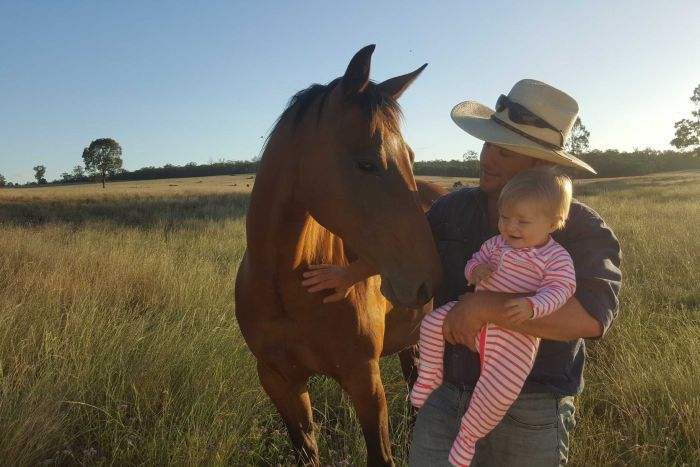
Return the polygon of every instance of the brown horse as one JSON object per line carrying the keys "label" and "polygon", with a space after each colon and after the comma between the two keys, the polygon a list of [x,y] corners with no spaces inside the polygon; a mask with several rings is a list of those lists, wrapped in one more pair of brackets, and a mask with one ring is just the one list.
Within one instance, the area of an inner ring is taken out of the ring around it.
{"label": "brown horse", "polygon": [[419,201],[424,212],[427,212],[436,200],[449,192],[448,190],[431,182],[416,179],[416,184],[419,197]]}
{"label": "brown horse", "polygon": [[[412,152],[400,135],[398,98],[423,69],[376,84],[368,80],[373,45],[362,49],[352,58],[344,76],[324,85],[314,85],[294,96],[276,124],[265,147],[252,193],[247,220],[247,248],[236,279],[236,312],[242,334],[256,358],[259,380],[284,420],[301,462],[319,465],[318,451],[314,435],[311,404],[305,383],[313,373],[333,377],[351,397],[367,443],[368,465],[392,465],[386,402],[379,369],[379,356],[397,352],[415,343],[420,312],[399,313],[382,297],[382,293],[398,306],[418,308],[430,300],[441,270],[429,227],[421,209],[412,172]],[[345,264],[358,258],[374,266],[381,276],[374,276],[356,285],[345,300],[324,305],[320,294],[311,294],[300,284],[309,264]]]}

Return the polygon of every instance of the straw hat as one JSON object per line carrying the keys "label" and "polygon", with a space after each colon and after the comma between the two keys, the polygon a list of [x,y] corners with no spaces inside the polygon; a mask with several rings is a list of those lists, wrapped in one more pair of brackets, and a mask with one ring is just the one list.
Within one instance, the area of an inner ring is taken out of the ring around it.
{"label": "straw hat", "polygon": [[564,166],[582,169],[595,174],[595,170],[588,164],[565,151],[564,147],[578,115],[578,104],[573,98],[558,89],[536,80],[524,79],[515,84],[508,96],[501,95],[494,110],[479,103],[471,101],[462,102],[454,107],[451,113],[452,119],[459,127],[477,138],[534,158],[545,160]]}

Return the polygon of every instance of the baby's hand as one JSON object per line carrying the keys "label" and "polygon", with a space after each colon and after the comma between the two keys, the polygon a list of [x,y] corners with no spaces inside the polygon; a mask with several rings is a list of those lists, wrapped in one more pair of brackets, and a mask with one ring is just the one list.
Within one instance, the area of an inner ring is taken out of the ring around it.
{"label": "baby's hand", "polygon": [[530,301],[524,298],[517,298],[506,301],[505,304],[506,309],[505,316],[508,321],[514,324],[519,324],[532,318],[533,314],[532,305]]}
{"label": "baby's hand", "polygon": [[332,290],[332,294],[323,298],[323,303],[328,303],[340,301],[346,298],[354,284],[348,275],[348,266],[342,266],[323,264],[309,264],[309,270],[303,273],[304,280],[300,284],[308,288],[308,292],[312,293],[325,290]]}
{"label": "baby's hand", "polygon": [[471,274],[468,279],[468,283],[475,286],[484,281],[488,279],[495,270],[495,268],[489,265],[483,264],[479,264],[473,269]]}

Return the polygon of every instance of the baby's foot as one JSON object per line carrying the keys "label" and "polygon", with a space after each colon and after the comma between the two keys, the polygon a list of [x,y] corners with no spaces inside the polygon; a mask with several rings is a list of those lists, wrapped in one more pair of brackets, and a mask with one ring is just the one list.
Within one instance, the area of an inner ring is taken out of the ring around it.
{"label": "baby's foot", "polygon": [[442,384],[442,370],[435,370],[432,372],[424,371],[426,372],[419,371],[419,375],[411,391],[410,398],[412,406],[418,409],[422,407],[432,392]]}

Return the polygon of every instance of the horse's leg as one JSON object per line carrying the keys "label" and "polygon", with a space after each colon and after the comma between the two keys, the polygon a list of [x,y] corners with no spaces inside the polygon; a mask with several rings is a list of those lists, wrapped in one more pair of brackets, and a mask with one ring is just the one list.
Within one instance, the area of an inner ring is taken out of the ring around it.
{"label": "horse's leg", "polygon": [[263,387],[282,417],[290,435],[290,439],[296,451],[298,465],[320,466],[319,455],[314,433],[311,404],[306,385],[306,378],[298,381],[292,380],[276,371],[258,360],[257,368],[260,381]]}
{"label": "horse's leg", "polygon": [[399,356],[402,372],[405,380],[408,386],[409,392],[412,390],[414,384],[417,379],[418,373],[417,371],[419,359],[418,345],[413,345],[399,352]]}
{"label": "horse's leg", "polygon": [[419,357],[417,343],[419,339],[421,321],[424,315],[428,313],[432,308],[432,302],[430,302],[420,309],[390,309],[386,316],[386,321],[384,341],[384,345],[382,355],[388,355],[398,351],[402,372],[405,380],[411,390],[417,378],[417,369]]}
{"label": "horse's leg", "polygon": [[351,370],[344,374],[340,383],[345,391],[349,394],[362,428],[367,448],[367,466],[394,466],[391,454],[391,447],[388,426],[388,413],[384,389],[377,360],[372,360],[367,363]]}

